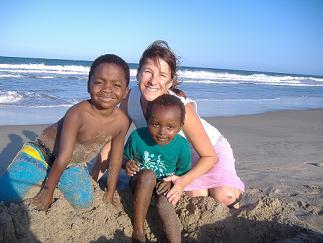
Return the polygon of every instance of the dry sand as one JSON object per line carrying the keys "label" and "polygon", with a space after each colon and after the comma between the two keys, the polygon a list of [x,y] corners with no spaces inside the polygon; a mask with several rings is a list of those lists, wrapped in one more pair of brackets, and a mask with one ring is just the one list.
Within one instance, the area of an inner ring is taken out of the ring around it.
{"label": "dry sand", "polygon": [[[207,119],[215,125],[230,142],[235,153],[237,172],[246,184],[247,189],[239,210],[231,210],[218,204],[211,198],[183,198],[175,208],[183,225],[182,234],[182,242],[323,242],[323,110],[309,110],[305,111],[287,111],[227,118],[213,118]],[[9,208],[0,203],[0,242],[131,242],[131,236],[132,194],[127,190],[117,191],[120,204],[117,208],[102,203],[101,199],[104,193],[98,185],[93,182],[95,190],[95,202],[89,209],[79,210],[72,208],[57,189],[55,193],[56,200],[47,213],[33,210],[27,199],[23,204],[11,204]],[[0,126],[0,172],[4,170],[24,141],[34,139],[44,126]],[[148,240],[155,242],[164,242],[164,237],[160,229],[160,224],[156,215],[155,209],[151,206],[146,224]],[[30,196],[38,192],[36,188],[30,192]]]}

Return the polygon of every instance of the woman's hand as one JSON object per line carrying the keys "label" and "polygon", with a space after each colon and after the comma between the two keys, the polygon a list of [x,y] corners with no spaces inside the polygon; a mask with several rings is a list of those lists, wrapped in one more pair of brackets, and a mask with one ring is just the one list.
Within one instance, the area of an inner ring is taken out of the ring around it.
{"label": "woman's hand", "polygon": [[53,202],[53,198],[52,193],[49,192],[47,188],[42,188],[40,192],[32,199],[32,204],[35,209],[43,211],[47,211],[50,206]]}
{"label": "woman's hand", "polygon": [[170,176],[163,179],[165,181],[173,182],[174,186],[170,189],[166,195],[167,198],[169,202],[170,202],[175,206],[178,201],[180,198],[184,190],[184,186],[181,181],[181,177],[174,175],[172,176]]}
{"label": "woman's hand", "polygon": [[162,194],[166,195],[170,190],[172,186],[172,182],[170,181],[160,181],[158,182],[157,183],[156,188],[156,192],[158,195]]}
{"label": "woman's hand", "polygon": [[125,168],[126,170],[126,174],[129,176],[134,176],[138,171],[139,173],[139,167],[136,161],[132,160],[128,160],[130,161],[127,161]]}

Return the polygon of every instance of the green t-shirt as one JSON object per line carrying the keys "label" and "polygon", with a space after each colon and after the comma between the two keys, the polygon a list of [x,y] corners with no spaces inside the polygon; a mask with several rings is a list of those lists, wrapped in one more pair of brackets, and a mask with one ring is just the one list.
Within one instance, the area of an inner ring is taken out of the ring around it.
{"label": "green t-shirt", "polygon": [[191,161],[190,148],[188,143],[185,138],[177,134],[174,138],[169,144],[161,145],[158,144],[152,139],[147,127],[143,127],[145,128],[140,128],[133,131],[129,137],[125,146],[124,153],[124,157],[129,160],[135,160],[139,165],[140,169],[151,169],[156,174],[157,180],[159,180],[165,177],[173,175],[182,175],[189,171],[191,167]]}

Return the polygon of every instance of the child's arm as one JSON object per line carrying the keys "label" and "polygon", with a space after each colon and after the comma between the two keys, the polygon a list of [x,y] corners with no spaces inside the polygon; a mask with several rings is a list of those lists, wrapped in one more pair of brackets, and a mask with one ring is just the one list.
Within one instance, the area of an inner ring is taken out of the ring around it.
{"label": "child's arm", "polygon": [[78,131],[81,125],[81,121],[77,107],[72,107],[66,114],[65,116],[59,144],[59,152],[57,157],[54,162],[53,166],[47,179],[41,190],[38,195],[34,199],[34,204],[38,210],[47,210],[53,201],[53,197],[54,191],[59,180],[62,174],[71,158]]}
{"label": "child's arm", "polygon": [[136,133],[136,131],[134,131],[129,136],[124,148],[124,162],[123,166],[126,171],[126,174],[129,176],[134,176],[138,171],[139,173],[139,167],[138,163],[134,160],[134,155],[136,151],[138,152],[135,147],[136,147],[137,139],[134,138]]}
{"label": "child's arm", "polygon": [[136,161],[132,160],[128,160],[125,165],[126,174],[129,176],[133,176],[140,170],[138,165]]}
{"label": "child's arm", "polygon": [[103,200],[108,203],[110,202],[111,203],[116,204],[113,200],[113,196],[116,189],[117,184],[120,171],[122,163],[123,155],[123,150],[125,137],[128,129],[129,124],[127,119],[122,119],[119,124],[121,123],[121,129],[119,133],[112,139],[111,144],[111,155],[108,173],[107,191],[104,195]]}

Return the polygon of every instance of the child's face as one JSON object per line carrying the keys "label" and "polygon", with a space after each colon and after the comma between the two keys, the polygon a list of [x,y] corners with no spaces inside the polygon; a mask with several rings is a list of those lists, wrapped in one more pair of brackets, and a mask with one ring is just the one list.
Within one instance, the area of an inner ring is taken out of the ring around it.
{"label": "child's face", "polygon": [[148,128],[151,135],[154,141],[158,144],[167,144],[171,142],[176,135],[181,129],[182,126],[181,121],[181,117],[180,108],[176,106],[170,106],[154,105],[151,110],[150,116],[148,122]]}
{"label": "child's face", "polygon": [[159,58],[157,63],[152,59],[148,58],[142,67],[137,75],[137,79],[138,79],[141,92],[144,98],[148,101],[152,101],[156,98],[163,94],[166,94],[168,90],[171,86],[173,82],[171,75],[171,70],[167,62]]}
{"label": "child's face", "polygon": [[118,105],[126,96],[128,91],[126,77],[123,69],[119,66],[113,63],[100,63],[96,68],[91,78],[89,88],[90,86],[90,91],[91,99],[92,103],[99,109],[107,109],[112,108]]}

